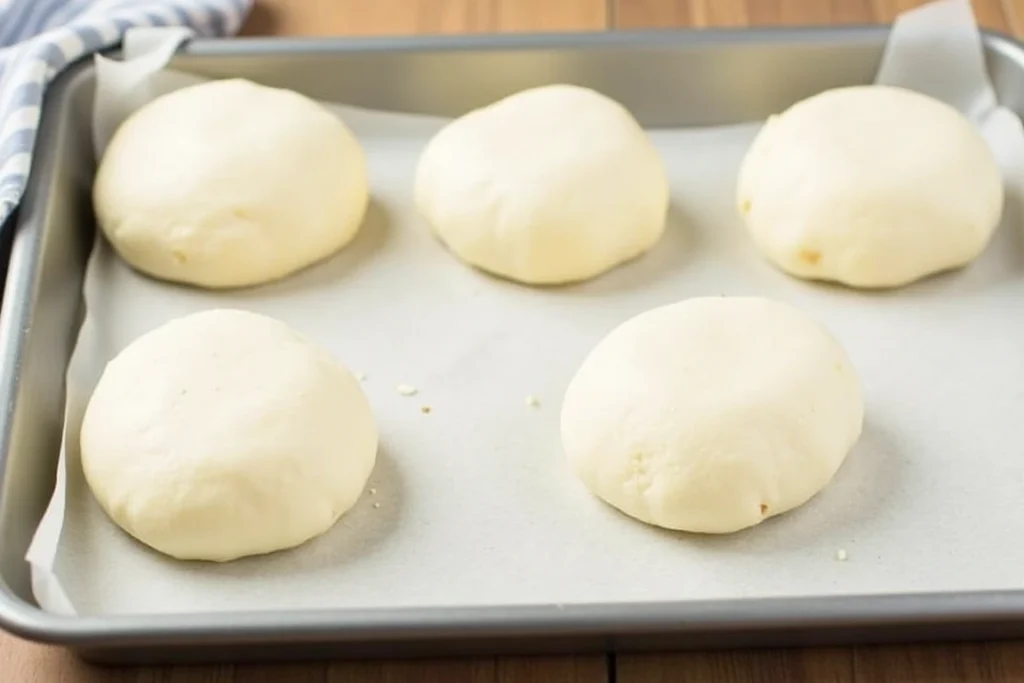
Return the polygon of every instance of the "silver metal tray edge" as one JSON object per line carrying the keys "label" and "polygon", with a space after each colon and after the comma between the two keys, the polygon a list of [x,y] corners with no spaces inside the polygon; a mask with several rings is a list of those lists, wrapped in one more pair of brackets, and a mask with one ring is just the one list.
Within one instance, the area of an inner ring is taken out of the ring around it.
{"label": "silver metal tray edge", "polygon": [[[13,236],[0,322],[0,627],[24,638],[67,646],[88,659],[107,662],[156,662],[285,658],[398,657],[514,653],[585,652],[1024,637],[1024,591],[794,598],[640,604],[548,605],[505,607],[298,611],[69,618],[45,612],[33,604],[24,553],[51,493],[61,433],[64,373],[82,316],[81,284],[93,228],[88,190],[95,162],[87,140],[92,62],[83,62],[62,75],[47,92],[39,145],[27,195],[13,225]],[[521,87],[560,80],[595,86],[625,102],[648,125],[699,125],[761,118],[800,98],[828,87],[871,81],[888,31],[883,27],[694,31],[393,39],[254,39],[192,42],[178,59],[182,67],[212,76],[243,75],[272,84],[287,85],[321,98],[341,91],[352,104],[451,115]],[[1002,103],[1024,113],[1024,48],[1010,38],[987,32],[985,41],[990,70]],[[671,91],[649,92],[652,83],[669,75],[682,84]],[[445,84],[461,82],[458,93]]]}

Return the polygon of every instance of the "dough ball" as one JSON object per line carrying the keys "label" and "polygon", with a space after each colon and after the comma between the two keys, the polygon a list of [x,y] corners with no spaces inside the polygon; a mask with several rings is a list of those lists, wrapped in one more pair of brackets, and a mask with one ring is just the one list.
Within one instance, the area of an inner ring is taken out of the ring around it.
{"label": "dough ball", "polygon": [[370,407],[355,377],[323,350],[309,343],[281,321],[237,310],[211,310],[176,319],[138,338],[107,365],[87,407],[81,430],[81,458],[85,476],[101,507],[123,530],[155,549],[179,559],[224,561],[294,547],[328,530],[358,499],[373,468],[377,449],[377,431]]}
{"label": "dough ball", "polygon": [[754,241],[767,258],[788,273],[803,278],[834,281],[856,287],[889,287],[902,285],[928,275],[966,265],[983,251],[1000,220],[1003,202],[1003,186],[998,165],[982,137],[967,119],[954,108],[919,93],[891,87],[863,86],[827,91],[799,103],[765,123],[743,162],[738,179],[738,204]]}
{"label": "dough ball", "polygon": [[431,140],[418,163],[415,191],[417,208],[443,242],[461,259],[486,271],[528,284],[559,284],[592,278],[646,251],[658,241],[664,229],[669,199],[668,181],[660,158],[641,127],[624,107],[593,90],[567,85],[554,85],[523,91],[452,121]]}
{"label": "dough ball", "polygon": [[827,485],[860,435],[864,415],[860,382],[844,351],[824,328],[793,307],[764,298],[695,298],[645,312],[618,326],[592,350],[571,382],[564,399],[561,417],[562,440],[573,470],[594,494],[633,518],[665,528],[704,533],[731,533],[801,505]]}
{"label": "dough ball", "polygon": [[317,103],[292,91],[269,88],[238,79],[207,82],[159,97],[131,115],[115,133],[100,163],[94,186],[94,204],[99,224],[116,251],[133,267],[156,278],[212,288],[249,286],[278,279],[324,258],[346,245],[356,234],[368,205],[368,183],[364,155],[355,137],[341,121]]}

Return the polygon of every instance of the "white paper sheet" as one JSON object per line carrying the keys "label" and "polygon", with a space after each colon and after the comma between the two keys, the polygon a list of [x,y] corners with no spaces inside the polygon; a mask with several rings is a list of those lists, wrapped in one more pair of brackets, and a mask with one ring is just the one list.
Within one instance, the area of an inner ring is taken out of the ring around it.
{"label": "white paper sheet", "polygon": [[[1024,334],[1024,244],[1018,202],[1024,167],[1024,136],[1015,115],[997,108],[982,67],[978,34],[966,2],[951,0],[908,13],[898,22],[878,80],[925,91],[954,103],[976,120],[1000,157],[1011,190],[1006,219],[986,254],[970,268],[888,293],[868,293],[797,281],[774,270],[759,257],[735,215],[734,172],[757,127],[651,132],[672,179],[673,206],[665,238],[647,255],[589,284],[539,290],[496,280],[460,264],[435,241],[414,214],[411,196],[415,160],[439,120],[336,107],[367,149],[373,196],[371,212],[356,241],[333,259],[276,285],[229,293],[212,293],[155,282],[131,271],[99,242],[85,277],[88,313],[68,374],[67,436],[55,496],[29,552],[36,597],[46,610],[86,614],[153,613],[262,609],[535,604],[1022,588],[1024,517],[1019,512],[1024,480],[1024,357],[1019,347]],[[141,547],[105,518],[83,482],[76,437],[85,402],[105,362],[134,338],[171,318],[213,306],[241,307],[279,317],[322,343],[362,374],[383,435],[379,462],[363,498],[329,533],[295,550],[221,565],[177,562]],[[584,354],[614,325],[642,310],[693,295],[758,294],[792,302],[823,320],[846,346],[866,385],[867,417],[864,436],[829,488],[803,508],[738,534],[717,538],[671,533],[631,521],[590,497],[569,474],[559,449],[558,416],[562,392]],[[106,87],[124,65],[104,65],[100,93],[120,93],[113,102],[102,99],[101,145],[113,121],[174,81],[174,75],[136,82],[128,92]],[[415,398],[398,395],[399,382],[420,388]],[[526,406],[527,395],[537,395],[540,407]]]}

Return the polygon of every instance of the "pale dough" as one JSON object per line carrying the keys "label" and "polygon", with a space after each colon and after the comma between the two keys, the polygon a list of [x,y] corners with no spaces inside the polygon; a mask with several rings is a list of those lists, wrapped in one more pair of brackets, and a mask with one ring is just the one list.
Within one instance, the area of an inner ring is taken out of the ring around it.
{"label": "pale dough", "polygon": [[115,523],[145,544],[179,559],[224,561],[293,547],[328,530],[358,499],[375,463],[378,438],[373,413],[357,379],[342,365],[278,320],[238,310],[211,310],[176,319],[138,338],[107,365],[86,409],[80,437],[82,468],[96,499]]}
{"label": "pale dough", "polygon": [[208,82],[163,95],[135,112],[119,127],[101,159],[94,186],[94,204],[99,224],[116,251],[133,267],[154,277],[210,288],[240,287],[276,280],[324,258],[346,245],[355,237],[368,205],[368,180],[363,150],[347,127],[321,105],[297,93],[234,79]]}
{"label": "pale dough", "polygon": [[928,275],[968,264],[983,251],[1001,218],[1004,188],[996,161],[980,134],[965,116],[946,104],[910,90],[879,86],[858,86],[827,91],[798,103],[765,124],[743,162],[738,179],[738,204],[752,238],[767,258],[786,272],[804,278],[835,281],[857,287],[891,287],[905,284]]}
{"label": "pale dough", "polygon": [[734,532],[801,505],[828,484],[861,433],[863,417],[862,386],[845,352],[825,328],[791,306],[761,298],[694,298],[646,312],[626,321],[601,341],[586,358],[566,391],[561,416],[562,441],[573,470],[594,494],[635,519],[670,529],[711,533]]}
{"label": "pale dough", "polygon": [[427,144],[416,173],[415,196],[418,209],[442,241],[461,259],[486,271],[529,284],[556,284],[588,279],[643,253],[658,241],[664,230],[669,199],[668,182],[662,162],[642,128],[623,106],[593,90],[567,85],[553,85],[523,91],[469,113],[446,126]]}

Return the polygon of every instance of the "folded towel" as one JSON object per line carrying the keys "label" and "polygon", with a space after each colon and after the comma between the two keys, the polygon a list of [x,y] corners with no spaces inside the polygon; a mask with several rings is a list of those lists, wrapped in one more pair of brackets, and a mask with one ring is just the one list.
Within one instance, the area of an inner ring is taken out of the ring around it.
{"label": "folded towel", "polygon": [[67,66],[76,60],[119,43],[125,31],[133,27],[154,26],[182,26],[190,28],[196,35],[209,37],[231,35],[239,31],[253,0],[0,0],[0,225],[4,224],[20,200],[28,177],[45,88]]}

